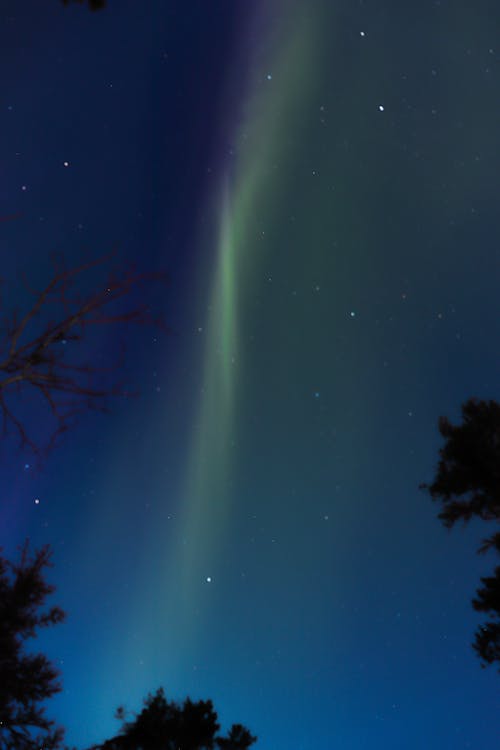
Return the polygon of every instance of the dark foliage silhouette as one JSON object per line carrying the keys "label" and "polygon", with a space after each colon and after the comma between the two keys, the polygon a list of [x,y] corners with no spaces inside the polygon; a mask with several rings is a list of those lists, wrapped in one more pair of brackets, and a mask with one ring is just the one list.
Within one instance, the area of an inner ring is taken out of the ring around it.
{"label": "dark foliage silhouette", "polygon": [[227,736],[217,736],[220,726],[217,720],[217,715],[210,700],[194,702],[187,698],[182,705],[166,699],[164,691],[162,687],[145,699],[143,708],[133,721],[125,721],[126,711],[120,706],[115,716],[123,722],[120,734],[98,746],[94,746],[94,750],[180,750],[213,750],[216,746],[222,750],[247,750],[256,740],[245,727],[239,724],[233,725]]}
{"label": "dark foliage silhouette", "polygon": [[[122,359],[112,367],[102,368],[83,360],[74,360],[75,342],[83,342],[91,329],[116,323],[120,324],[137,323],[164,326],[162,319],[153,317],[146,303],[125,309],[115,307],[119,300],[129,296],[143,284],[156,280],[165,281],[165,273],[138,273],[132,268],[123,267],[111,269],[100,281],[90,283],[90,292],[82,288],[83,279],[91,272],[109,263],[115,254],[110,254],[73,268],[67,268],[62,259],[53,258],[54,270],[52,278],[43,289],[33,289],[24,281],[33,301],[28,311],[23,314],[14,311],[0,326],[0,412],[4,437],[11,427],[18,435],[21,448],[29,448],[38,458],[52,448],[58,436],[66,431],[76,416],[87,409],[106,410],[106,398],[113,395],[131,395],[120,382],[109,378],[110,373],[115,373],[122,363]],[[44,419],[50,418],[53,429],[48,443],[44,446],[30,435],[25,423],[8,399],[26,391],[34,392],[47,409]],[[78,343],[77,354],[82,346]]]}
{"label": "dark foliage silhouette", "polygon": [[73,3],[87,4],[91,11],[96,11],[105,8],[106,4],[106,0],[61,0],[64,5],[67,6]]}
{"label": "dark foliage silhouette", "polygon": [[39,629],[60,623],[64,620],[64,612],[58,607],[44,608],[46,598],[53,592],[54,587],[47,583],[44,578],[45,568],[50,565],[50,551],[47,546],[30,555],[27,542],[22,550],[19,563],[15,564],[0,556],[0,749],[5,750],[53,750],[60,747],[63,737],[63,730],[55,726],[53,721],[47,718],[43,702],[61,690],[58,671],[43,654],[31,652],[26,647],[27,641],[36,636]]}
{"label": "dark foliage silhouette", "polygon": [[[477,597],[473,599],[473,606],[476,611],[492,614],[492,618],[477,630],[473,646],[484,663],[489,665],[495,662],[500,663],[500,565],[495,568],[494,576],[481,578],[482,587],[477,590]],[[488,547],[492,546],[491,539],[495,539],[494,545],[500,555],[500,541],[498,533],[488,541]]]}
{"label": "dark foliage silhouette", "polygon": [[[492,400],[488,401],[470,399],[462,405],[462,424],[454,426],[445,416],[439,419],[439,430],[446,443],[440,450],[440,458],[435,476],[431,484],[421,484],[422,488],[428,491],[433,500],[441,502],[442,508],[438,516],[447,528],[452,528],[457,521],[469,522],[473,517],[499,525],[500,521],[500,404]],[[483,665],[500,664],[500,566],[495,569],[493,576],[481,578],[482,588],[478,589],[473,605],[475,610],[489,614],[491,619],[476,631],[473,647],[482,661]],[[491,549],[500,555],[500,530],[483,540],[478,551],[483,553]]]}
{"label": "dark foliage silhouette", "polygon": [[227,737],[217,737],[216,742],[220,750],[245,750],[251,746],[256,741],[256,737],[252,736],[247,728],[240,724],[234,724],[230,730]]}

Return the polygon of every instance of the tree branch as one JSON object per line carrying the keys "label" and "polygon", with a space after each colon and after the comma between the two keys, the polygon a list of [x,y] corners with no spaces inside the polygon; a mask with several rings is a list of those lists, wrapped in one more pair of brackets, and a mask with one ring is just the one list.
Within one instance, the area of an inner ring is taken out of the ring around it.
{"label": "tree branch", "polygon": [[[161,317],[154,317],[145,303],[129,309],[115,311],[108,308],[144,285],[154,281],[166,282],[166,276],[163,272],[139,273],[132,267],[110,271],[104,281],[91,293],[83,294],[74,292],[74,285],[88,272],[109,263],[117,254],[113,252],[71,269],[66,268],[62,261],[54,257],[54,276],[41,291],[32,290],[25,281],[28,292],[36,298],[30,309],[22,317],[13,312],[11,325],[6,328],[7,352],[0,364],[0,408],[5,436],[10,424],[20,436],[21,446],[28,446],[36,455],[41,453],[40,447],[28,436],[24,422],[14,412],[5,397],[8,392],[29,389],[40,395],[56,422],[56,429],[49,444],[49,449],[58,434],[66,429],[70,418],[87,409],[102,409],[102,403],[111,395],[132,395],[123,391],[121,384],[115,383],[105,387],[98,377],[110,373],[117,367],[99,367],[83,363],[67,362],[68,350],[67,343],[82,341],[89,326],[133,323],[153,325],[168,331]],[[42,321],[53,304],[62,309],[61,319]],[[67,401],[57,399],[58,394],[72,394],[73,398]],[[40,333],[33,329],[41,320],[43,325]]]}

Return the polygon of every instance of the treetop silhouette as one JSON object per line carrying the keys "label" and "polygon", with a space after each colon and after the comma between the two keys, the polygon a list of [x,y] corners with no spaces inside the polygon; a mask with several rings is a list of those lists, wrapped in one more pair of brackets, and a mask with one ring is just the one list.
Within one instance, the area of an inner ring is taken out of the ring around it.
{"label": "treetop silhouette", "polygon": [[91,750],[180,750],[212,750],[217,747],[221,750],[247,750],[257,740],[242,724],[233,724],[227,736],[217,736],[220,726],[211,700],[194,702],[187,698],[182,705],[166,699],[163,688],[159,688],[154,694],[149,694],[145,700],[143,708],[133,721],[125,721],[126,711],[122,706],[116,711],[116,717],[123,722],[121,733]]}
{"label": "treetop silhouette", "polygon": [[26,643],[37,635],[39,629],[60,623],[65,619],[65,613],[58,607],[54,606],[44,610],[45,600],[55,589],[44,578],[45,568],[51,565],[49,546],[43,547],[31,556],[27,542],[22,549],[19,563],[12,564],[0,555],[0,747],[4,750],[53,750],[59,747],[63,737],[63,729],[55,726],[55,722],[47,718],[43,702],[61,690],[58,671],[43,654],[30,652],[26,648]]}
{"label": "treetop silhouette", "polygon": [[[434,501],[442,502],[442,511],[437,515],[447,528],[452,528],[460,519],[466,523],[475,517],[487,522],[500,523],[500,404],[492,400],[469,399],[462,406],[462,424],[454,425],[444,416],[439,419],[439,431],[446,442],[439,452],[440,458],[432,484],[423,483],[420,488],[427,490]],[[480,578],[484,587],[478,589],[477,596],[472,602],[475,610],[488,613],[493,617],[476,631],[473,647],[485,666],[500,661],[500,566],[497,566],[493,576]],[[500,531],[496,531],[484,539],[478,551],[482,553],[492,550],[500,554]]]}
{"label": "treetop silhouette", "polygon": [[432,498],[443,502],[443,510],[439,513],[439,517],[447,527],[451,528],[455,522],[461,519],[467,521],[476,516],[484,520],[500,520],[500,405],[494,401],[482,401],[470,399],[462,405],[462,424],[454,427],[446,417],[439,418],[439,430],[446,442],[440,450],[440,459],[435,477],[431,485],[423,484],[422,487],[428,490]]}
{"label": "treetop silhouette", "polygon": [[100,10],[106,7],[106,0],[61,0],[64,5],[67,6],[72,3],[77,3],[82,4],[86,3],[91,11],[95,11]]}

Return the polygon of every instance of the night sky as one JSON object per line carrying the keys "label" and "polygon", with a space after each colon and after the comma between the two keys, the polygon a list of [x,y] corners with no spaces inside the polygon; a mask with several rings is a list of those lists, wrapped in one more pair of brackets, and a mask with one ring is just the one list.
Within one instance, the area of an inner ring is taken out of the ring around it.
{"label": "night sky", "polygon": [[[258,0],[111,0],[101,13],[51,0],[3,0],[0,15],[0,216],[1,266],[3,312],[26,301],[20,274],[39,286],[50,280],[50,252],[63,253],[70,267],[116,248],[121,263],[135,262],[140,271],[168,271],[169,284],[145,286],[141,297],[165,317],[170,333],[148,326],[130,330],[122,378],[141,395],[111,400],[111,414],[85,414],[37,470],[13,438],[2,440],[1,544],[10,556],[28,535],[34,545],[53,545],[55,601],[68,612],[68,621],[36,641],[62,669],[64,691],[50,703],[50,714],[67,728],[67,742],[83,748],[117,732],[113,712],[120,703],[137,710],[147,693],[163,685],[169,698],[212,698],[224,727],[242,721],[258,736],[261,750],[363,749],[490,750],[498,733],[499,676],[492,668],[483,670],[469,643],[480,620],[469,604],[482,574],[491,572],[491,560],[475,555],[480,526],[446,532],[418,483],[431,480],[440,443],[436,419],[443,413],[455,421],[466,397],[499,398],[498,364],[500,47],[500,7],[494,1]],[[87,362],[105,364],[124,330],[111,326],[97,330],[79,350]]]}

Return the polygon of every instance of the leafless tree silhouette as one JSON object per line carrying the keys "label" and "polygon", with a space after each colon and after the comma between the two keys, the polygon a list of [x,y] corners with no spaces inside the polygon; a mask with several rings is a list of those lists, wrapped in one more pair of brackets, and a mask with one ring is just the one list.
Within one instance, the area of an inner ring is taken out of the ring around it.
{"label": "leafless tree silhouette", "polygon": [[[163,272],[141,273],[130,267],[112,270],[90,292],[80,291],[82,278],[93,269],[110,263],[116,254],[111,253],[73,268],[68,268],[62,259],[53,257],[54,269],[50,282],[42,289],[33,289],[24,278],[24,284],[33,300],[31,307],[23,316],[16,309],[0,326],[0,413],[4,438],[12,428],[17,434],[22,448],[29,448],[35,455],[40,456],[50,450],[58,436],[67,429],[75,416],[88,409],[106,411],[107,397],[115,395],[134,395],[120,382],[112,378],[123,361],[123,344],[121,358],[112,365],[103,368],[91,363],[74,361],[74,347],[66,345],[82,341],[93,327],[115,324],[151,324],[166,329],[162,318],[153,316],[146,302],[124,309],[118,309],[115,303],[143,285],[153,281],[166,282],[166,276]],[[28,390],[38,395],[48,408],[48,415],[55,425],[48,444],[44,448],[29,433],[25,418],[19,415],[9,398]],[[54,308],[58,317],[54,320]],[[73,351],[70,358],[68,348]]]}

